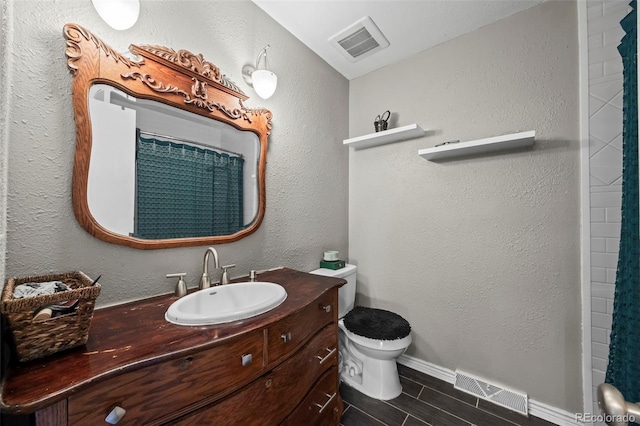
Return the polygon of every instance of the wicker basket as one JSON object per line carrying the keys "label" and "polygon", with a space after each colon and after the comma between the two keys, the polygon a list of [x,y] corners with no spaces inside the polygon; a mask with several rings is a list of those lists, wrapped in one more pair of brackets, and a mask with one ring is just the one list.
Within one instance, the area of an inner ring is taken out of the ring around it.
{"label": "wicker basket", "polygon": [[[5,315],[12,333],[16,351],[19,361],[27,361],[56,353],[63,350],[83,345],[87,342],[96,299],[100,292],[100,285],[92,280],[82,272],[69,272],[60,274],[14,278],[8,280],[2,292],[0,311]],[[15,299],[13,295],[15,286],[30,282],[46,282],[49,281],[63,281],[71,290],[51,294]],[[52,305],[64,303],[72,300],[78,300],[77,309],[70,313],[43,320],[34,320],[34,313],[42,308]]]}

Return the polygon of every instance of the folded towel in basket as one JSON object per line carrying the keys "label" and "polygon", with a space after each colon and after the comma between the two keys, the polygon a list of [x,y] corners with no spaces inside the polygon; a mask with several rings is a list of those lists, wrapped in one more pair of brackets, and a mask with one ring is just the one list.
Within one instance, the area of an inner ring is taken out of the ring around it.
{"label": "folded towel in basket", "polygon": [[33,282],[21,284],[15,287],[13,297],[17,299],[22,298],[56,293],[59,292],[71,290],[72,289],[61,281],[51,281],[36,283]]}

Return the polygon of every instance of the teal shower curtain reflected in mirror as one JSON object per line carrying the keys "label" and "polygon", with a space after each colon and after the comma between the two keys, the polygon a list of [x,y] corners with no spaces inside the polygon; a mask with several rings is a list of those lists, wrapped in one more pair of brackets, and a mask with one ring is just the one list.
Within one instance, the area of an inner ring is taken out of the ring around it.
{"label": "teal shower curtain reflected in mirror", "polygon": [[638,131],[637,36],[636,0],[630,3],[632,10],[620,23],[626,34],[618,48],[623,60],[623,157],[621,238],[615,287],[614,306],[608,367],[605,381],[615,386],[629,402],[640,402],[640,261],[638,177]]}
{"label": "teal shower curtain reflected in mirror", "polygon": [[188,144],[143,137],[139,135],[136,153],[136,197],[134,228],[134,236],[143,239],[165,239],[230,235],[242,229],[244,224],[243,189],[243,158]]}

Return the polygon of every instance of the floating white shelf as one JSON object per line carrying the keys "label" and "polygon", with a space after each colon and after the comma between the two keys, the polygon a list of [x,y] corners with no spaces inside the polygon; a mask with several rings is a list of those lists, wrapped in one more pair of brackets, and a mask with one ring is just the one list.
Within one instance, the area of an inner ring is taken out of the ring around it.
{"label": "floating white shelf", "polygon": [[453,143],[436,147],[419,150],[418,154],[427,160],[433,161],[452,157],[476,154],[494,151],[521,147],[533,145],[535,137],[535,131],[526,131],[517,133],[477,140],[457,143]]}
{"label": "floating white shelf", "polygon": [[374,133],[357,137],[344,140],[343,144],[357,149],[366,148],[395,142],[408,139],[419,137],[425,134],[425,130],[421,128],[418,124],[412,124],[400,127]]}

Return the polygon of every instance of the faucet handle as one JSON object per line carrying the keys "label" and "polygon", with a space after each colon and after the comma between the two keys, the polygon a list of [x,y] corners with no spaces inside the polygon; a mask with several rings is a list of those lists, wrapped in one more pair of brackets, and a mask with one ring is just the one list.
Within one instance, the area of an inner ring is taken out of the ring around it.
{"label": "faucet handle", "polygon": [[171,274],[166,274],[166,278],[172,278],[179,277],[179,279],[174,292],[175,296],[180,297],[186,295],[187,291],[187,287],[184,278],[187,274],[185,273],[173,273]]}
{"label": "faucet handle", "polygon": [[166,278],[170,278],[179,277],[183,278],[188,274],[186,273],[174,273],[170,274],[166,274]]}
{"label": "faucet handle", "polygon": [[221,285],[228,284],[229,284],[230,281],[227,269],[233,268],[237,265],[233,264],[229,264],[231,265],[222,266],[221,269],[223,270],[220,282]]}

